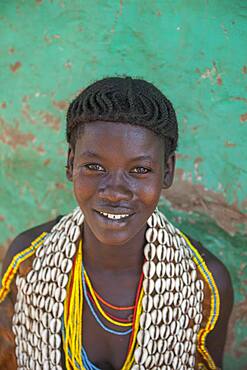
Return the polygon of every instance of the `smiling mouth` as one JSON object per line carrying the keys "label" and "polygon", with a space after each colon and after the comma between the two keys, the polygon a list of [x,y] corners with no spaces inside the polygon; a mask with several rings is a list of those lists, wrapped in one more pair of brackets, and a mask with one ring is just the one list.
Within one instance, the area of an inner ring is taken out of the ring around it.
{"label": "smiling mouth", "polygon": [[116,221],[123,220],[124,220],[131,216],[133,214],[114,214],[103,212],[98,211],[96,212],[107,219]]}

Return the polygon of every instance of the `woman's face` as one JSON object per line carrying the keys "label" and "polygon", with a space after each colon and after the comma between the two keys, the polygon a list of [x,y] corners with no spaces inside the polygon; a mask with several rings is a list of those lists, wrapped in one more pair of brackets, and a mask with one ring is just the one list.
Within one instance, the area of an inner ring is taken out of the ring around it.
{"label": "woman's face", "polygon": [[151,131],[145,128],[122,123],[96,121],[85,124],[83,132],[75,146],[75,151],[70,153],[70,159],[73,163],[72,176],[75,196],[80,207],[85,216],[85,222],[99,242],[108,245],[121,245],[126,243],[139,233],[143,233],[145,229],[147,220],[157,205],[164,182],[164,177],[166,166],[164,162],[164,145],[162,140]]}

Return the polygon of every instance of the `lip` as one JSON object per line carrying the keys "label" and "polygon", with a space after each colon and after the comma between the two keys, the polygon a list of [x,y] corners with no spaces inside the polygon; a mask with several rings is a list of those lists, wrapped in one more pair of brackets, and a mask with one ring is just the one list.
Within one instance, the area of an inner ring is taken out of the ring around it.
{"label": "lip", "polygon": [[[107,225],[126,225],[127,222],[133,217],[135,213],[125,210],[121,212],[120,211],[118,208],[118,212],[114,212],[107,210],[94,210],[95,214],[96,214],[99,221],[102,222],[102,221]],[[126,217],[121,219],[112,219],[108,218],[100,213],[101,212],[118,215],[123,215],[128,214],[130,215]]]}

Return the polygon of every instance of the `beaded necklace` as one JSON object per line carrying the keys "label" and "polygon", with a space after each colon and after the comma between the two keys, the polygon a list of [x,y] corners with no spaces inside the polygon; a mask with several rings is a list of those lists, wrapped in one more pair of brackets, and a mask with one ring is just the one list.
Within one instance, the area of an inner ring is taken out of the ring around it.
{"label": "beaded necklace", "polygon": [[[156,211],[147,221],[146,242],[144,249],[144,254],[146,261],[143,266],[144,277],[141,291],[134,315],[132,332],[127,357],[121,370],[140,370],[156,367],[169,366],[175,369],[194,369],[198,333],[200,330],[200,352],[212,369],[216,368],[204,346],[206,334],[214,328],[218,315],[219,307],[218,292],[212,277],[195,252],[190,247],[188,242],[178,229],[174,228],[161,213]],[[71,357],[67,356],[66,369],[86,368],[82,362],[87,360],[85,352],[81,356],[82,344],[82,322],[80,314],[83,306],[83,284],[78,283],[77,279],[73,282],[74,288],[68,292],[66,288],[74,277],[79,275],[83,278],[83,267],[77,258],[73,261],[77,249],[76,243],[80,236],[83,216],[79,208],[72,213],[62,218],[45,238],[44,242],[36,250],[32,269],[25,278],[17,275],[16,282],[18,292],[13,319],[13,331],[15,335],[18,369],[28,369],[47,370],[52,369],[61,370],[61,333],[63,317],[66,335],[63,342],[64,349],[70,348]],[[205,329],[200,329],[202,318],[202,309],[204,282],[197,276],[197,267],[204,277],[210,281],[210,288],[212,292],[212,307],[210,315],[210,320]],[[68,301],[76,303],[68,306],[64,302]]]}

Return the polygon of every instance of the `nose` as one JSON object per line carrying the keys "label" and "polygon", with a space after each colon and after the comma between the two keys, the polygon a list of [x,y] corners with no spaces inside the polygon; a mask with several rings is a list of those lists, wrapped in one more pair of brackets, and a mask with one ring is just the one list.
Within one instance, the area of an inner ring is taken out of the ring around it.
{"label": "nose", "polygon": [[110,202],[117,203],[121,201],[126,201],[131,200],[133,195],[130,184],[127,182],[122,173],[118,172],[113,172],[115,173],[109,173],[108,175],[100,185],[99,188],[99,197],[103,200],[109,201]]}

